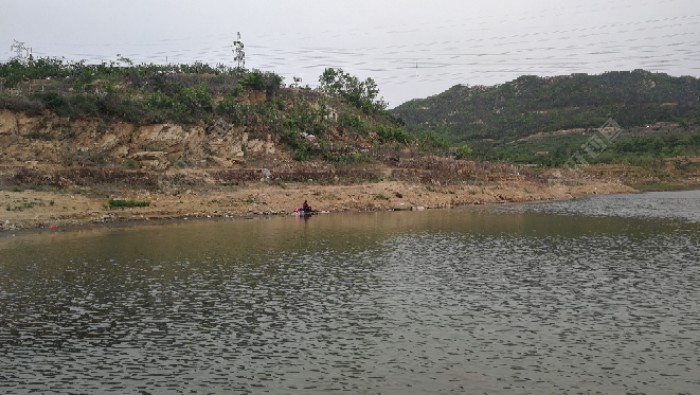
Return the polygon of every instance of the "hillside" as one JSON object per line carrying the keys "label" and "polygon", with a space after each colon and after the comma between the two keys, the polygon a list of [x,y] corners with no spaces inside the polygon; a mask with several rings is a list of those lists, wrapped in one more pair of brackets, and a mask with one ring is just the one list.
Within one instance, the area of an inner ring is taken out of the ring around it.
{"label": "hillside", "polygon": [[[411,136],[399,127],[367,88],[351,76],[339,73],[337,92],[321,92],[299,87],[285,87],[281,77],[273,73],[229,69],[221,66],[215,68],[201,64],[176,66],[66,63],[55,59],[39,59],[27,65],[14,61],[0,65],[0,143],[4,147],[0,154],[0,163],[31,161],[69,166],[105,165],[162,170],[174,167],[185,168],[230,167],[250,161],[295,160],[319,160],[338,163],[371,161],[413,142]],[[352,89],[355,101],[349,102],[343,95]],[[346,87],[345,83],[355,83],[360,86]]]}
{"label": "hillside", "polygon": [[[570,198],[578,195],[632,191],[630,186],[641,183],[655,187],[691,187],[697,184],[700,161],[658,161],[652,166],[607,165],[557,169],[537,168],[500,161],[490,162],[470,160],[470,147],[453,148],[445,138],[431,133],[415,139],[378,97],[378,88],[372,79],[361,81],[339,69],[327,69],[320,78],[320,90],[285,85],[277,74],[202,65],[67,64],[55,59],[40,59],[24,64],[14,61],[0,65],[0,208],[0,231],[27,228],[55,229],[61,226],[118,221],[287,214],[308,199],[314,208],[325,211],[399,210],[447,207],[471,204]],[[648,147],[659,147],[653,140]],[[623,145],[633,150],[637,145]]]}
{"label": "hillside", "polygon": [[612,118],[625,128],[672,122],[684,125],[700,124],[700,80],[692,77],[674,77],[664,74],[636,70],[631,72],[610,72],[600,75],[575,74],[566,76],[550,77],[523,76],[511,82],[489,87],[457,85],[442,93],[425,99],[412,100],[393,109],[392,113],[403,120],[410,131],[417,134],[432,132],[445,136],[449,141],[456,143],[487,139],[516,139],[536,134],[563,130],[597,128],[603,124],[608,118]]}

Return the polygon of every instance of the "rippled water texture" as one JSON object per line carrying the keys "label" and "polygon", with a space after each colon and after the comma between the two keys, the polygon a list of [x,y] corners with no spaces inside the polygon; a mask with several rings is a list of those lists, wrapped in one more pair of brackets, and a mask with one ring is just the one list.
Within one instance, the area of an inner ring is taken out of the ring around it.
{"label": "rippled water texture", "polygon": [[700,394],[700,224],[697,193],[632,195],[494,209],[317,216],[306,221],[290,218],[205,222],[0,238],[0,394],[49,393],[276,393],[430,394],[445,393],[535,394]]}

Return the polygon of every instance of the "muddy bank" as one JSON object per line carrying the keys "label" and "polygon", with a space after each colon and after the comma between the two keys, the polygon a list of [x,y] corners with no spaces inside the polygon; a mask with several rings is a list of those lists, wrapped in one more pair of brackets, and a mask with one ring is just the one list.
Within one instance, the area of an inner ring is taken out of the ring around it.
{"label": "muddy bank", "polygon": [[[315,210],[330,212],[346,212],[435,209],[477,204],[568,199],[582,195],[634,192],[632,188],[617,182],[592,181],[580,182],[555,182],[511,181],[441,186],[428,185],[401,181],[381,181],[348,185],[321,185],[310,183],[278,183],[262,182],[213,188],[203,188],[170,194],[135,189],[116,194],[97,196],[93,194],[73,193],[59,190],[13,189],[0,191],[0,229],[7,231],[23,229],[57,229],[92,224],[184,218],[233,217],[257,215],[289,215],[307,199]],[[149,203],[147,207],[117,208],[108,206],[110,198]]]}

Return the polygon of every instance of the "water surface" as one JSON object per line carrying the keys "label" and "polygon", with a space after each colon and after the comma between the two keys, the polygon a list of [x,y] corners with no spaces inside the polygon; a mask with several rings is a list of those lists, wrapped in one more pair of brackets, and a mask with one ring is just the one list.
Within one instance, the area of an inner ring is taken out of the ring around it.
{"label": "water surface", "polygon": [[0,392],[5,394],[56,393],[350,393],[628,394],[700,393],[700,263],[700,223],[697,192],[611,196],[542,204],[438,211],[317,216],[309,219],[283,218],[186,223],[0,238]]}

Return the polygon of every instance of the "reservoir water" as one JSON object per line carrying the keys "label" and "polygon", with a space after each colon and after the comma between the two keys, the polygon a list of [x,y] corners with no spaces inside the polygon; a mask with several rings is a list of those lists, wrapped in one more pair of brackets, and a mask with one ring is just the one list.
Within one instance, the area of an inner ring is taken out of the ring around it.
{"label": "reservoir water", "polygon": [[174,394],[313,394],[317,393],[388,394],[700,394],[700,191],[592,197],[573,201],[414,212],[318,215],[307,220],[289,217],[227,220],[91,229],[73,232],[0,235],[0,393],[5,394]]}

